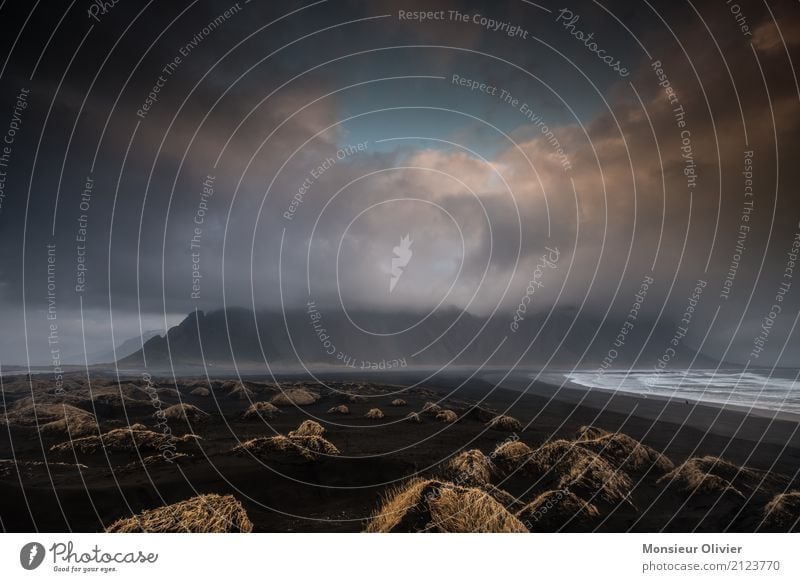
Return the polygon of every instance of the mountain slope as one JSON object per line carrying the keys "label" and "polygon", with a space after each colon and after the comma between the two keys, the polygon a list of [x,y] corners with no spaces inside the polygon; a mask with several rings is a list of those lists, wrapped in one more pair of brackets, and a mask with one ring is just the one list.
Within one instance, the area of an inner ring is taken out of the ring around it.
{"label": "mountain slope", "polygon": [[[599,366],[612,349],[617,351],[611,367],[627,367],[633,363],[651,328],[642,322],[627,337],[624,346],[614,346],[621,322],[607,321],[602,327],[597,319],[581,316],[572,308],[555,309],[552,313],[533,314],[521,322],[516,333],[510,330],[510,317],[502,316],[488,319],[453,310],[444,310],[427,316],[413,313],[358,312],[349,314],[326,310],[278,312],[274,311],[256,312],[237,307],[205,313],[197,310],[163,336],[154,337],[145,343],[144,348],[119,361],[126,366],[200,365],[229,365],[233,363],[264,363],[287,365],[336,365],[367,369],[431,365],[509,365],[518,362],[522,365],[562,368]],[[656,327],[636,366],[651,367],[668,346],[674,330],[664,324]],[[696,354],[682,343],[671,363],[687,365]],[[705,366],[714,363],[701,356]]]}

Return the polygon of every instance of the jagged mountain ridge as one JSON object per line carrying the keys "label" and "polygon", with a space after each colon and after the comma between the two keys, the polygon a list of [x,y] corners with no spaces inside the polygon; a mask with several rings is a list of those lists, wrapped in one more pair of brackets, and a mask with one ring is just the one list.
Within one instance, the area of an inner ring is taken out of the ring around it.
{"label": "jagged mountain ridge", "polygon": [[[600,321],[577,313],[572,307],[528,316],[514,333],[510,330],[510,316],[496,316],[490,319],[454,310],[444,310],[427,316],[414,313],[362,312],[349,314],[352,322],[343,311],[319,310],[314,314],[303,310],[254,312],[240,307],[208,312],[194,311],[164,336],[156,336],[145,343],[144,348],[119,361],[128,366],[198,365],[204,362],[214,365],[267,361],[273,364],[347,365],[353,368],[410,367],[417,365],[510,365],[520,360],[520,365],[563,367],[600,365],[613,347],[617,354],[612,367],[627,367],[633,363],[651,327],[643,324],[631,333],[622,347],[614,345],[620,322],[607,320],[601,327]],[[668,345],[674,331],[667,323],[656,327],[636,366],[651,367]],[[688,364],[695,355],[690,347],[681,344],[670,364]],[[365,332],[354,326],[356,322]]]}

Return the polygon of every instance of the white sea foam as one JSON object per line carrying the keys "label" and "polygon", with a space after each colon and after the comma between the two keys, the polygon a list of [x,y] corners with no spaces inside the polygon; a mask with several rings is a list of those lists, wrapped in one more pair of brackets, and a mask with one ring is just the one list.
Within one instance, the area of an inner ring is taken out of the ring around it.
{"label": "white sea foam", "polygon": [[608,390],[665,397],[680,400],[688,400],[795,413],[800,414],[800,382],[796,382],[793,375],[770,376],[765,373],[703,370],[674,371],[655,373],[649,370],[633,370],[629,371],[608,371],[603,374],[592,372],[574,372],[563,375],[569,382],[594,389]]}

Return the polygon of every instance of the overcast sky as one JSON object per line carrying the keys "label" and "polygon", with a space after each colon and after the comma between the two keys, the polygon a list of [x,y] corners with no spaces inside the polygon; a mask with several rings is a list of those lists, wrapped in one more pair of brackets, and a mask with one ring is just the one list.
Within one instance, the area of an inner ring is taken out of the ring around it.
{"label": "overcast sky", "polygon": [[[301,308],[310,300],[329,309],[417,311],[454,307],[479,315],[514,312],[532,279],[539,281],[530,310],[569,307],[586,317],[625,318],[645,277],[655,280],[642,312],[679,324],[699,279],[706,285],[685,341],[711,355],[744,363],[759,336],[766,338],[766,351],[756,363],[768,365],[785,345],[783,365],[797,365],[797,339],[789,334],[797,315],[800,285],[787,270],[800,216],[798,152],[800,88],[792,64],[800,62],[800,16],[796,2],[740,2],[739,19],[724,2],[533,3],[436,1],[206,2],[121,2],[103,13],[82,1],[37,3],[9,1],[1,9],[0,131],[7,137],[0,212],[0,365],[48,362],[48,326],[57,324],[60,350],[70,359],[103,350],[146,331],[176,324],[191,310],[236,306],[277,309]],[[391,288],[393,251],[408,235],[412,255]],[[536,274],[546,249],[558,249],[558,263]],[[763,336],[765,321],[777,303],[781,311]],[[414,11],[437,10],[421,23]],[[48,258],[55,263],[48,290]]]}

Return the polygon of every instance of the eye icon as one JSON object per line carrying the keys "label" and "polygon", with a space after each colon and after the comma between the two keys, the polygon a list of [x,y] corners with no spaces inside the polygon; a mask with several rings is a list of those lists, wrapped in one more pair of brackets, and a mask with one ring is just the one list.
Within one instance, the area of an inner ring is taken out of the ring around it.
{"label": "eye icon", "polygon": [[27,570],[33,570],[40,566],[45,557],[45,549],[42,544],[35,542],[30,542],[23,546],[20,552],[20,562],[23,568]]}

